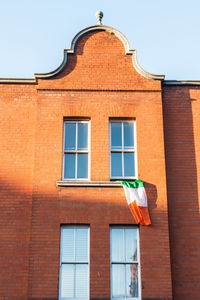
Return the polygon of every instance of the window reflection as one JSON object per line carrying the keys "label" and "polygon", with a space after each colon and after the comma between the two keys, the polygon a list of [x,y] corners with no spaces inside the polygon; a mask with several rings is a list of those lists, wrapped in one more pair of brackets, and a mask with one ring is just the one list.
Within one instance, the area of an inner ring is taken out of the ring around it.
{"label": "window reflection", "polygon": [[137,300],[139,296],[138,273],[138,261],[137,246],[138,242],[137,238],[138,234],[138,229],[134,228],[113,227],[111,230],[111,268],[112,280],[111,284],[112,290],[112,299],[121,298],[137,298]]}
{"label": "window reflection", "polygon": [[110,171],[111,169],[111,178],[133,178],[136,176],[135,167],[135,150],[134,133],[135,121],[118,121],[110,120],[110,148],[111,166]]}
{"label": "window reflection", "polygon": [[67,120],[69,121],[64,121],[64,145],[63,149],[64,153],[63,158],[63,179],[74,180],[84,179],[88,179],[89,175],[89,121],[73,121]]}
{"label": "window reflection", "polygon": [[126,266],[129,268],[130,272],[130,277],[129,277],[130,282],[129,287],[129,294],[127,294],[133,297],[138,297],[138,268],[137,264],[131,264],[130,266]]}

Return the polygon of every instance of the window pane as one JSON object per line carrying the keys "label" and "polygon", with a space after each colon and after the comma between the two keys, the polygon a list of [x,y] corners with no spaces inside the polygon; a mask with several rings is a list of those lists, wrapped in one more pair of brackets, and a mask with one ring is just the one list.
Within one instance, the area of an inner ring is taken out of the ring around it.
{"label": "window pane", "polygon": [[112,267],[112,297],[118,297],[118,298],[126,296],[125,295],[125,265],[121,265],[113,264]]}
{"label": "window pane", "polygon": [[88,124],[86,123],[78,123],[78,150],[83,149],[87,149],[88,147]]}
{"label": "window pane", "polygon": [[112,229],[111,234],[111,252],[112,250],[111,257],[112,261],[117,262],[123,261],[124,259],[124,238],[123,229]]}
{"label": "window pane", "polygon": [[78,167],[77,172],[77,178],[88,178],[88,154],[78,154],[78,160],[77,165],[78,163],[77,169]]}
{"label": "window pane", "polygon": [[138,297],[138,265],[136,264],[132,264],[130,265],[126,265],[126,295],[129,297]]}
{"label": "window pane", "polygon": [[76,265],[76,284],[75,297],[78,298],[89,298],[89,282],[88,269],[88,265],[84,265],[80,264],[81,265]]}
{"label": "window pane", "polygon": [[73,262],[75,258],[74,255],[74,229],[72,228],[67,228],[62,230],[62,262]]}
{"label": "window pane", "polygon": [[117,123],[119,122],[114,122],[112,123],[111,124],[111,149],[121,149],[122,147],[122,124],[121,122]]}
{"label": "window pane", "polygon": [[122,153],[111,153],[111,176],[114,177],[121,177],[122,175]]}
{"label": "window pane", "polygon": [[125,232],[125,240],[126,258],[126,262],[131,261],[137,261],[137,230],[133,229],[126,229]]}
{"label": "window pane", "polygon": [[133,135],[134,137],[133,128],[133,123],[124,122],[124,148],[126,149],[133,148],[134,144],[134,142]]}
{"label": "window pane", "polygon": [[75,178],[75,154],[65,154],[64,157],[65,157],[64,168],[64,178]]}
{"label": "window pane", "polygon": [[87,262],[88,260],[88,229],[86,228],[78,228],[76,231],[76,261],[82,262],[81,261]]}
{"label": "window pane", "polygon": [[65,150],[75,150],[76,148],[76,123],[65,123]]}
{"label": "window pane", "polygon": [[66,264],[68,265],[62,265],[61,274],[61,298],[63,297],[69,298],[73,298],[74,294],[74,265],[70,264]]}
{"label": "window pane", "polygon": [[124,176],[126,177],[135,176],[135,170],[134,157],[134,153],[124,153]]}

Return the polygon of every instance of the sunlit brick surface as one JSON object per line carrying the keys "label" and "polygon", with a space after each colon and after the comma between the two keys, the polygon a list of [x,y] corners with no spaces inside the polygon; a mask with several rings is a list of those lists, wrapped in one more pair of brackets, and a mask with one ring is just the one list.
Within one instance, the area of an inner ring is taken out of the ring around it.
{"label": "sunlit brick surface", "polygon": [[[199,259],[197,252],[199,245],[199,214],[197,180],[199,156],[199,117],[199,90],[194,90],[168,87],[163,90],[160,81],[147,79],[138,74],[132,65],[132,57],[125,54],[124,46],[114,35],[103,31],[98,31],[82,35],[76,45],[75,54],[69,54],[67,65],[61,73],[49,79],[39,79],[37,84],[0,84],[1,113],[0,124],[1,208],[0,229],[0,262],[1,266],[0,279],[0,299],[47,299],[58,299],[59,280],[60,230],[61,224],[90,224],[90,299],[110,299],[110,273],[109,226],[116,224],[135,224],[126,202],[122,187],[56,187],[56,181],[62,180],[62,162],[63,122],[64,118],[88,118],[91,122],[91,181],[109,181],[109,118],[127,118],[136,120],[138,165],[139,178],[144,181],[148,198],[152,226],[140,228],[141,275],[142,285],[142,299],[172,299],[172,281],[174,299],[198,299]],[[171,279],[170,246],[171,244],[172,280]],[[190,280],[191,271],[195,281]],[[168,221],[168,202],[169,204],[169,224]],[[183,183],[187,192],[183,191]],[[170,224],[170,240],[168,229]],[[163,110],[165,129],[163,125]]]}

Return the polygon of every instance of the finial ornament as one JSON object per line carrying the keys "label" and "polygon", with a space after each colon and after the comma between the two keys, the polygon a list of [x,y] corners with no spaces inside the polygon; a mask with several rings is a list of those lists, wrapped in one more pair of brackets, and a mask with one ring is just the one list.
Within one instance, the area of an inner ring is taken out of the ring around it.
{"label": "finial ornament", "polygon": [[100,25],[103,23],[101,21],[103,17],[103,12],[101,11],[97,11],[95,14],[95,15],[97,19],[97,24]]}

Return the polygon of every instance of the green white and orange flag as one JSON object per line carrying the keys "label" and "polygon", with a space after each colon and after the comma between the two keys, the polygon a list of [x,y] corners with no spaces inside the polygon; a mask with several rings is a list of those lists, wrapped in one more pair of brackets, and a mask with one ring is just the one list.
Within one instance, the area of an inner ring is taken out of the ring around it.
{"label": "green white and orange flag", "polygon": [[139,224],[145,225],[149,225],[152,223],[151,222],[148,209],[147,198],[143,182],[139,180],[134,180],[136,181],[121,181],[122,184],[124,189],[128,205],[134,218],[136,223]]}

